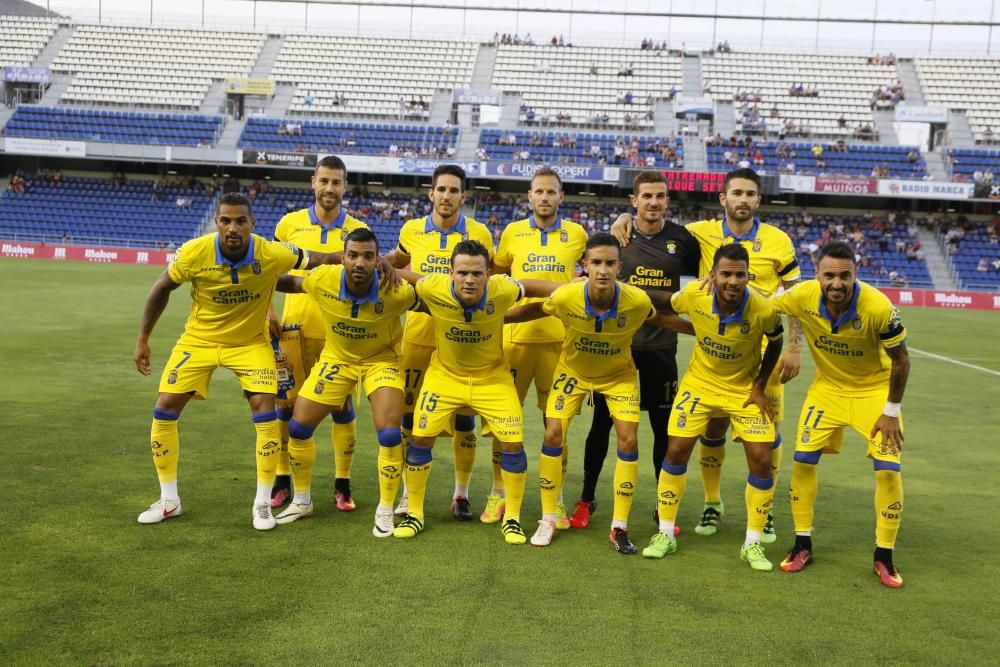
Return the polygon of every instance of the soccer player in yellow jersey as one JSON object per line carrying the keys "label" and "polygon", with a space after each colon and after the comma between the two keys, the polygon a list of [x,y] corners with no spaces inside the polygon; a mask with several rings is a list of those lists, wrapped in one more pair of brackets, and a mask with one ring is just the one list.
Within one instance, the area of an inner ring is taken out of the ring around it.
{"label": "soccer player in yellow jersey", "polygon": [[[668,327],[665,316],[658,315],[650,295],[639,288],[615,281],[621,265],[620,244],[608,233],[596,233],[587,240],[583,262],[589,279],[560,286],[543,304],[529,304],[561,321],[565,327],[565,339],[555,370],[546,408],[546,425],[539,467],[543,516],[531,541],[534,546],[549,546],[555,534],[559,490],[562,486],[564,441],[570,420],[578,411],[584,397],[592,391],[603,394],[616,430],[618,456],[614,478],[615,498],[610,540],[616,550],[625,555],[635,554],[635,546],[630,540],[627,523],[638,474],[638,453],[639,391],[636,371],[630,351],[633,335],[646,321]],[[674,317],[670,323],[685,324]],[[667,293],[657,293],[664,301]]]}
{"label": "soccer player in yellow jersey", "polygon": [[[570,282],[575,275],[575,269],[582,256],[588,235],[580,224],[558,217],[558,209],[563,199],[562,182],[557,172],[547,166],[536,171],[531,179],[528,196],[532,211],[530,218],[510,223],[501,234],[492,272],[508,274],[517,279],[541,279],[561,283]],[[543,416],[555,366],[562,347],[564,328],[559,319],[546,319],[508,325],[504,329],[504,352],[510,365],[522,407],[529,388],[534,382],[538,406]],[[500,442],[494,438],[493,453],[493,488],[481,517],[483,523],[496,523],[503,514],[503,482],[500,467]],[[569,528],[569,522],[561,497],[557,507],[557,528]]]}
{"label": "soccer player in yellow jersey", "polygon": [[[661,558],[678,549],[674,531],[677,512],[685,491],[687,465],[698,438],[712,419],[727,418],[732,422],[735,439],[743,442],[749,470],[745,493],[747,529],[740,555],[754,570],[769,571],[774,568],[764,552],[760,539],[773,501],[774,479],[771,467],[771,453],[775,437],[774,410],[766,391],[766,384],[778,361],[782,345],[781,316],[766,298],[749,287],[749,255],[742,245],[734,243],[720,247],[714,254],[710,279],[715,293],[706,293],[699,283],[692,283],[672,297],[671,306],[676,313],[689,315],[696,333],[697,343],[675,398],[669,427],[668,448],[659,476],[658,486],[660,530],[643,551],[644,558]],[[761,342],[765,337],[768,341],[762,355]]]}
{"label": "soccer player in yellow jersey", "polygon": [[[423,218],[407,220],[400,230],[398,246],[387,258],[398,269],[409,265],[411,271],[419,275],[450,274],[453,249],[463,240],[478,240],[493,257],[492,235],[486,226],[461,214],[460,208],[465,198],[465,172],[458,165],[440,165],[434,172],[429,196],[433,205],[433,213]],[[405,388],[404,397],[403,437],[407,438],[412,431],[415,403],[435,345],[434,326],[428,314],[413,312],[407,316],[402,347]],[[476,449],[475,420],[471,414],[460,412],[455,417],[453,444],[455,467],[455,486],[451,509],[457,520],[471,520],[473,516],[468,497]],[[404,493],[396,514],[406,514],[408,505],[406,489],[408,482],[404,476]]]}
{"label": "soccer player in yellow jersey", "polygon": [[177,471],[179,451],[178,417],[191,398],[206,399],[212,371],[222,366],[236,373],[250,406],[256,431],[257,490],[252,512],[253,526],[259,530],[269,530],[276,524],[269,505],[280,438],[275,405],[277,387],[274,355],[265,335],[265,316],[280,273],[336,261],[336,255],[306,251],[289,244],[272,242],[251,233],[256,223],[249,199],[240,193],[226,193],[215,210],[217,232],[188,241],[181,246],[175,259],[153,286],[146,301],[134,355],[137,371],[147,376],[151,373],[149,337],[169,300],[170,293],[185,282],[191,282],[192,307],[183,334],[174,347],[161,377],[150,436],[151,449],[161,488],[161,498],[137,517],[140,524],[155,524],[183,513],[177,489]]}
{"label": "soccer player in yellow jersey", "polygon": [[459,242],[453,249],[451,275],[434,274],[422,278],[411,272],[402,273],[408,280],[419,278],[416,288],[421,310],[431,315],[436,344],[415,407],[416,417],[406,454],[406,475],[409,492],[408,515],[393,533],[398,538],[412,538],[424,529],[424,498],[432,460],[432,447],[437,436],[448,429],[452,418],[462,408],[480,415],[501,442],[501,465],[507,494],[501,532],[508,544],[523,544],[526,540],[520,522],[520,512],[525,485],[526,459],[523,448],[521,407],[502,345],[503,322],[506,311],[523,298],[546,296],[558,285],[542,281],[518,282],[505,275],[490,275],[488,249],[477,240]]}
{"label": "soccer player in yellow jersey", "polygon": [[[290,377],[279,383],[278,415],[282,433],[282,446],[278,458],[277,477],[271,500],[272,508],[278,508],[286,502],[291,491],[287,450],[289,421],[302,383],[323,349],[326,328],[316,300],[305,294],[289,294],[285,296],[280,326],[271,310],[272,336],[280,338],[281,349],[291,368]],[[306,250],[334,253],[343,251],[346,236],[353,230],[368,226],[348,214],[343,204],[347,181],[347,170],[341,158],[332,155],[323,157],[318,163],[311,178],[315,199],[311,207],[287,214],[277,224],[274,234],[275,241],[288,242]],[[331,415],[333,423],[331,434],[335,466],[335,497],[338,509],[351,512],[357,506],[351,494],[350,479],[356,435],[356,425],[352,403],[349,398],[342,406],[338,405]],[[297,270],[292,274],[302,277],[308,274],[303,270]]]}
{"label": "soccer player in yellow jersey", "polygon": [[316,449],[313,433],[317,425],[333,410],[341,408],[359,383],[370,400],[379,446],[378,462],[380,495],[373,532],[376,537],[389,537],[393,530],[393,504],[398,487],[403,460],[400,427],[403,404],[403,377],[399,367],[402,330],[399,316],[417,304],[414,288],[405,282],[395,287],[380,282],[376,270],[379,259],[377,238],[368,228],[358,228],[347,234],[342,266],[322,266],[303,276],[283,275],[278,282],[278,290],[307,294],[317,301],[326,329],[325,346],[299,394],[289,426],[290,439],[288,448],[295,488],[293,500],[276,518],[278,524],[290,523],[314,513],[310,488]]}
{"label": "soccer player in yellow jersey", "polygon": [[[736,242],[746,248],[749,256],[750,287],[767,296],[773,296],[780,288],[789,289],[801,276],[792,241],[785,232],[754,217],[754,213],[760,205],[760,178],[752,169],[742,168],[727,172],[719,199],[725,213],[724,219],[703,220],[690,223],[685,226],[697,239],[701,249],[700,277],[710,275],[715,251],[723,245]],[[710,421],[700,442],[699,456],[705,499],[702,517],[695,530],[698,535],[709,536],[717,532],[724,510],[721,494],[721,471],[725,456],[725,435],[730,423],[727,418]],[[772,468],[776,477],[780,467],[781,457],[780,423],[783,417],[784,384],[797,376],[800,368],[801,328],[795,318],[789,317],[788,345],[778,362],[777,372],[771,376],[767,390],[776,412],[777,433],[772,458]],[[762,538],[766,544],[776,540],[773,524],[773,517],[769,515]],[[629,219],[622,215],[618,220],[625,224]],[[614,231],[619,238],[622,232]]]}
{"label": "soccer player in yellow jersey", "polygon": [[898,312],[886,296],[875,288],[857,280],[855,252],[843,242],[830,242],[819,250],[816,265],[817,279],[804,282],[772,300],[778,310],[799,318],[817,370],[800,413],[791,482],[792,511],[796,535],[794,545],[780,566],[783,571],[796,573],[812,562],[812,533],[817,484],[817,465],[823,453],[839,453],[845,426],[852,428],[867,440],[867,456],[873,460],[876,481],[875,498],[876,519],[874,569],[882,584],[895,589],[904,583],[893,562],[893,550],[900,523],[903,505],[900,459],[903,440],[900,406],[911,367],[905,342],[906,334]]}

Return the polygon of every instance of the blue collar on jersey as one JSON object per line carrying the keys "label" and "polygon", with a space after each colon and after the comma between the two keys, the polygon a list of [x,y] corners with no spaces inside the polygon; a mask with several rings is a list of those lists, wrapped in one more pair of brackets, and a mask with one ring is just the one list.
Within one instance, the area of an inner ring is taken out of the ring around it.
{"label": "blue collar on jersey", "polygon": [[822,294],[822,291],[819,300],[819,313],[823,317],[831,322],[831,333],[837,333],[841,326],[857,317],[857,306],[861,285],[855,281],[851,300],[849,306],[835,321],[825,306]]}
{"label": "blue collar on jersey", "polygon": [[346,209],[341,205],[340,212],[335,220],[328,226],[323,225],[315,211],[315,204],[307,209],[311,224],[321,227],[320,242],[324,244],[327,242],[327,236],[329,231],[333,229],[342,228],[346,219]]}
{"label": "blue collar on jersey", "polygon": [[425,234],[436,230],[440,235],[440,249],[444,250],[447,249],[447,235],[456,231],[464,237],[467,237],[467,227],[464,215],[459,215],[456,225],[449,230],[442,229],[436,226],[433,221],[433,213],[426,215],[424,228]]}
{"label": "blue collar on jersey", "polygon": [[601,332],[602,328],[603,322],[607,320],[617,318],[618,314],[620,291],[620,286],[616,280],[615,285],[615,290],[610,307],[604,314],[598,314],[592,306],[589,297],[589,280],[585,283],[584,290],[584,295],[585,313],[595,318],[595,332]]}
{"label": "blue collar on jersey", "polygon": [[712,303],[712,310],[713,314],[719,315],[719,326],[718,331],[719,335],[725,335],[726,324],[737,323],[741,323],[743,320],[744,310],[750,294],[749,287],[745,288],[743,297],[739,306],[733,314],[722,318],[718,305],[717,294],[713,292]]}
{"label": "blue collar on jersey", "polygon": [[753,224],[749,232],[743,235],[738,235],[731,231],[725,218],[722,219],[722,234],[724,238],[729,237],[733,238],[735,242],[744,241],[756,241],[756,237],[760,226],[760,220],[756,218],[753,218]]}
{"label": "blue collar on jersey", "polygon": [[471,306],[466,306],[458,297],[454,289],[454,282],[452,281],[450,285],[451,294],[459,305],[463,308],[464,320],[466,323],[471,322],[475,310],[484,310],[487,301],[488,285],[488,278],[487,280],[487,284],[484,285],[483,295],[479,302]]}
{"label": "blue collar on jersey", "polygon": [[351,317],[357,319],[360,307],[363,303],[375,303],[378,301],[379,289],[379,279],[377,271],[374,275],[372,284],[368,292],[362,297],[356,297],[348,290],[347,283],[347,272],[345,268],[341,275],[339,299],[346,301],[351,301],[352,305]]}
{"label": "blue collar on jersey", "polygon": [[236,262],[232,262],[223,255],[221,247],[221,235],[217,234],[215,242],[216,256],[216,263],[220,265],[225,265],[230,267],[232,284],[239,284],[238,269],[244,266],[252,265],[254,262],[255,243],[253,234],[250,235],[246,252],[243,258]]}
{"label": "blue collar on jersey", "polygon": [[561,230],[562,219],[557,216],[555,221],[549,228],[541,228],[536,222],[533,214],[529,214],[529,227],[532,229],[538,229],[541,233],[541,246],[547,246],[548,234],[551,232]]}

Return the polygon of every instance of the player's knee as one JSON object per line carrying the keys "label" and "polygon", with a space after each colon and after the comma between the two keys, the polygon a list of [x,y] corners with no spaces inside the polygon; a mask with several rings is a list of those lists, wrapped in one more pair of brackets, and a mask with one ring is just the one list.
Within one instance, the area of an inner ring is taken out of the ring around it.
{"label": "player's knee", "polygon": [[897,462],[887,461],[875,458],[873,460],[873,468],[876,473],[883,472],[881,471],[900,473],[901,471],[901,465]]}
{"label": "player's knee", "polygon": [[724,445],[727,430],[729,425],[728,422],[719,424],[714,421],[709,421],[706,428],[704,439],[712,441],[716,441],[721,439]]}
{"label": "player's knee", "polygon": [[178,412],[160,408],[153,408],[153,418],[157,420],[166,421],[175,421],[179,419],[180,413]]}
{"label": "player's knee", "polygon": [[345,410],[331,412],[330,416],[332,421],[336,424],[349,424],[355,420],[355,413],[352,405],[348,405]]}
{"label": "player's knee", "polygon": [[501,455],[501,469],[508,472],[517,473],[522,473],[526,472],[527,466],[527,457],[522,447],[516,451],[503,451]]}
{"label": "player's knee", "polygon": [[305,440],[311,438],[314,432],[315,427],[306,426],[292,418],[289,423],[288,429],[290,437],[299,440]]}
{"label": "player's knee", "polygon": [[455,420],[455,430],[461,432],[473,431],[475,428],[475,417],[471,415],[456,415]]}
{"label": "player's knee", "polygon": [[406,461],[408,465],[415,466],[422,466],[431,463],[432,459],[432,447],[428,446],[422,446],[412,441],[406,450]]}
{"label": "player's knee", "polygon": [[402,441],[401,428],[384,428],[382,429],[377,429],[377,438],[380,446],[385,447],[394,447],[400,445]]}
{"label": "player's knee", "polygon": [[796,451],[793,458],[795,462],[805,464],[815,465],[819,463],[822,453],[819,449],[818,451],[809,452],[805,451]]}
{"label": "player's knee", "polygon": [[554,423],[550,422],[546,426],[545,432],[543,438],[545,445],[561,448],[562,442],[562,428],[561,423]]}

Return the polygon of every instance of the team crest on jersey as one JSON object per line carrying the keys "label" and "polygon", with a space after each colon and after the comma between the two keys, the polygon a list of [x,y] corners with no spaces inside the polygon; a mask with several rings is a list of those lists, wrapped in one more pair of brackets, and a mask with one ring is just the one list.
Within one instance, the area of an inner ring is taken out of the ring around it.
{"label": "team crest on jersey", "polygon": [[321,379],[316,381],[314,389],[314,393],[317,395],[322,395],[324,391],[325,387],[325,382]]}
{"label": "team crest on jersey", "polygon": [[617,326],[620,328],[624,328],[626,324],[626,315],[621,313],[617,319]]}
{"label": "team crest on jersey", "polygon": [[495,311],[495,304],[493,300],[488,300],[485,306],[485,311],[487,315],[493,315]]}
{"label": "team crest on jersey", "polygon": [[686,413],[680,412],[678,415],[676,423],[678,428],[684,428],[686,424],[687,418]]}
{"label": "team crest on jersey", "polygon": [[167,384],[171,385],[175,384],[178,378],[178,373],[177,369],[172,369],[168,375]]}
{"label": "team crest on jersey", "polygon": [[861,330],[862,328],[862,323],[860,318],[856,316],[853,320],[852,325],[855,330]]}
{"label": "team crest on jersey", "polygon": [[750,332],[750,323],[748,320],[744,320],[741,324],[740,333],[745,335]]}
{"label": "team crest on jersey", "polygon": [[760,252],[762,244],[760,240],[755,240],[751,249],[755,252]]}
{"label": "team crest on jersey", "polygon": [[260,275],[262,270],[261,264],[259,260],[255,260],[252,266],[252,271],[254,275]]}
{"label": "team crest on jersey", "polygon": [[565,243],[569,242],[568,241],[568,230],[562,229],[560,231],[560,242]]}
{"label": "team crest on jersey", "polygon": [[341,229],[340,235],[341,241],[347,242],[346,241],[348,234],[347,230],[343,229]]}
{"label": "team crest on jersey", "polygon": [[672,255],[677,253],[677,243],[672,240],[669,241],[667,241],[665,246],[668,253]]}
{"label": "team crest on jersey", "polygon": [[555,401],[555,410],[562,410],[565,403],[565,399],[564,395],[559,394]]}
{"label": "team crest on jersey", "polygon": [[374,308],[374,313],[381,315],[384,311],[384,300],[380,299],[375,302]]}
{"label": "team crest on jersey", "polygon": [[421,414],[418,422],[419,428],[423,429],[426,428],[427,424],[427,415],[425,414]]}
{"label": "team crest on jersey", "polygon": [[811,430],[807,427],[803,427],[800,441],[803,443],[809,443],[811,436]]}

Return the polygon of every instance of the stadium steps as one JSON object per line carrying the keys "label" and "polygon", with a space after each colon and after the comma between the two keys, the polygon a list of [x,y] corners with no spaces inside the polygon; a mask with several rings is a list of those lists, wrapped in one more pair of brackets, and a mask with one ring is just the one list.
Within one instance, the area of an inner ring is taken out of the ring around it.
{"label": "stadium steps", "polygon": [[227,117],[224,128],[220,134],[215,148],[224,149],[235,149],[239,141],[247,122],[247,119],[237,120]]}
{"label": "stadium steps", "polygon": [[53,107],[57,106],[61,97],[73,82],[75,78],[75,74],[69,73],[59,73],[53,72],[50,83],[42,97],[39,101],[39,105]]}
{"label": "stadium steps", "polygon": [[923,153],[927,168],[928,173],[932,176],[934,180],[943,181],[950,180],[943,155],[940,151],[936,150]]}
{"label": "stadium steps", "polygon": [[919,228],[918,239],[925,254],[925,261],[935,289],[952,290],[958,289],[958,285],[944,255],[939,241],[934,232],[924,228]]}
{"label": "stadium steps", "polygon": [[284,118],[287,114],[295,93],[296,88],[296,84],[283,84],[279,83],[275,85],[275,93],[267,107],[266,116],[270,118]]}
{"label": "stadium steps", "polygon": [[921,84],[912,59],[902,59],[897,59],[896,65],[897,77],[902,85],[907,104],[913,106],[923,106],[926,104]]}
{"label": "stadium steps", "polygon": [[260,79],[269,78],[273,67],[276,61],[284,41],[283,36],[277,35],[269,35],[263,45],[256,61],[250,74],[250,78],[256,78]]}
{"label": "stadium steps", "polygon": [[214,232],[216,231],[215,218],[215,211],[222,194],[221,188],[212,196],[206,209],[196,235],[198,236]]}
{"label": "stadium steps", "polygon": [[977,148],[972,130],[967,117],[964,111],[951,110],[948,125],[948,132],[950,139],[950,147],[954,148],[969,149],[973,149]]}
{"label": "stadium steps", "polygon": [[895,130],[895,110],[877,110],[872,113],[874,120],[875,128],[879,136],[879,144],[883,145],[896,146],[900,145],[898,137]]}
{"label": "stadium steps", "polygon": [[520,92],[507,92],[505,91],[502,96],[502,103],[500,120],[497,127],[501,129],[513,129],[518,126],[522,96]]}
{"label": "stadium steps", "polygon": [[715,105],[714,131],[726,139],[736,133],[735,110],[733,103],[727,100],[716,100]]}
{"label": "stadium steps", "polygon": [[673,102],[665,99],[657,99],[654,104],[654,120],[653,133],[657,135],[664,136],[677,132],[678,128],[677,120],[674,116],[674,111]]}
{"label": "stadium steps", "polygon": [[31,67],[40,68],[49,68],[56,57],[61,51],[72,35],[74,31],[74,27],[65,26],[59,27],[44,49],[40,52],[33,62]]}
{"label": "stadium steps", "polygon": [[684,169],[688,171],[699,172],[703,172],[708,170],[707,153],[704,142],[700,136],[689,136],[685,135],[683,138],[684,154]]}
{"label": "stadium steps", "polygon": [[683,57],[682,70],[682,90],[685,95],[690,96],[700,96],[703,90],[702,77],[701,60],[699,55],[689,55],[685,54]]}
{"label": "stadium steps", "polygon": [[428,120],[429,125],[433,127],[439,127],[444,125],[451,117],[452,103],[452,89],[439,88],[435,90],[431,99]]}
{"label": "stadium steps", "polygon": [[[14,113],[15,109],[11,108],[4,107],[0,107],[0,128],[3,128]],[[3,188],[0,192],[5,191],[6,189],[6,184],[4,184]]]}
{"label": "stadium steps", "polygon": [[199,109],[199,113],[206,114],[216,114],[225,113],[225,84],[223,80],[213,80],[208,89]]}
{"label": "stadium steps", "polygon": [[497,54],[497,48],[492,43],[480,45],[478,51],[470,82],[471,87],[475,89],[487,89],[491,88],[493,73],[495,66]]}
{"label": "stadium steps", "polygon": [[463,128],[458,140],[456,147],[456,154],[455,156],[457,160],[476,160],[476,152],[480,141],[481,129],[478,127]]}

